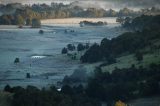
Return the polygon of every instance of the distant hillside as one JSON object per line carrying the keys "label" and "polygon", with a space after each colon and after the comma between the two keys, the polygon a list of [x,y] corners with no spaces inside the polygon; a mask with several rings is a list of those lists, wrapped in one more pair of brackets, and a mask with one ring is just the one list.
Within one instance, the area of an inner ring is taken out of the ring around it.
{"label": "distant hillside", "polygon": [[[160,12],[160,10],[154,7],[150,9],[145,9],[137,11],[132,10],[128,8],[124,8],[118,11],[112,10],[114,9],[105,10],[102,8],[87,8],[85,9],[81,7],[77,6],[73,6],[72,3],[67,5],[65,5],[61,3],[52,3],[51,5],[43,4],[24,5],[23,5],[19,3],[12,3],[14,4],[9,4],[5,5],[1,4],[0,7],[0,18],[5,17],[10,17],[6,19],[5,18],[5,24],[10,25],[8,24],[9,22],[7,21],[12,21],[10,20],[16,21],[15,17],[19,16],[23,18],[25,24],[27,20],[32,20],[33,18],[42,19],[50,19],[69,18],[78,17],[89,18],[93,18],[112,17],[135,17],[139,16],[143,14],[147,14],[151,13],[156,14]],[[0,24],[4,24],[4,23],[0,23]]]}
{"label": "distant hillside", "polygon": [[124,26],[128,28],[129,27],[133,29],[140,30],[138,31],[132,32],[128,32],[121,35],[116,38],[114,38],[110,40],[106,38],[104,38],[101,42],[101,44],[95,44],[89,48],[81,58],[82,63],[83,62],[87,62],[91,63],[101,61],[107,61],[108,63],[112,63],[116,62],[115,58],[125,54],[131,54],[141,50],[147,47],[152,48],[154,47],[158,49],[159,50],[160,45],[155,45],[153,42],[156,40],[160,40],[160,15],[156,16],[144,16],[143,14],[143,16],[135,18],[130,24],[130,22],[126,22]]}

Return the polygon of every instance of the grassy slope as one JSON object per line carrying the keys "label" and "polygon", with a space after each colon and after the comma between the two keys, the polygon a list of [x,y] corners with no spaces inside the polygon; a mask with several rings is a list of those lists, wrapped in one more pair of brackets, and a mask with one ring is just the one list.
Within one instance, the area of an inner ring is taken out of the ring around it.
{"label": "grassy slope", "polygon": [[[150,51],[149,47],[147,47],[143,49],[142,52],[150,52],[150,53],[147,53],[143,55],[143,60],[140,62],[137,61],[134,55],[135,54],[132,54],[124,56],[117,58],[117,63],[116,63],[102,67],[103,72],[104,71],[107,71],[112,72],[115,68],[116,67],[121,69],[122,68],[127,68],[131,67],[132,63],[133,64],[137,67],[141,66],[146,67],[152,63],[160,64],[160,50],[158,54],[158,52],[155,52],[151,53]],[[156,40],[158,41],[154,41],[154,45],[160,45],[160,40]]]}

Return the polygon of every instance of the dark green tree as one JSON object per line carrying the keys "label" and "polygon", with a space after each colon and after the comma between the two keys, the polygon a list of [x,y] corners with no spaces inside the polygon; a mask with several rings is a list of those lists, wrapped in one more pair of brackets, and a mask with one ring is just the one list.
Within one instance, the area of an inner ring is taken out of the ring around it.
{"label": "dark green tree", "polygon": [[95,43],[96,44],[94,44],[90,47],[91,48],[87,50],[83,56],[82,55],[80,59],[81,61],[82,62],[87,62],[91,63],[96,62],[102,60],[103,55],[102,54],[101,49],[99,45]]}
{"label": "dark green tree", "polygon": [[67,46],[68,50],[72,51],[75,50],[75,46],[72,44],[68,44]]}
{"label": "dark green tree", "polygon": [[10,85],[7,84],[4,88],[4,91],[7,92],[12,92],[12,87],[11,89]]}
{"label": "dark green tree", "polygon": [[26,19],[26,24],[27,26],[32,25],[32,20],[29,18]]}
{"label": "dark green tree", "polygon": [[81,43],[79,43],[77,47],[77,51],[81,51],[85,49],[85,46]]}
{"label": "dark green tree", "polygon": [[135,56],[137,60],[138,62],[139,60],[139,62],[143,60],[143,53],[142,53],[138,51],[139,52],[136,52]]}
{"label": "dark green tree", "polygon": [[21,15],[17,15],[16,18],[16,24],[19,25],[24,25],[25,23],[24,19]]}
{"label": "dark green tree", "polygon": [[32,28],[37,28],[41,27],[41,23],[40,19],[38,19],[34,18],[33,20],[32,18]]}
{"label": "dark green tree", "polygon": [[17,57],[14,61],[14,63],[20,63],[20,59],[18,58]]}

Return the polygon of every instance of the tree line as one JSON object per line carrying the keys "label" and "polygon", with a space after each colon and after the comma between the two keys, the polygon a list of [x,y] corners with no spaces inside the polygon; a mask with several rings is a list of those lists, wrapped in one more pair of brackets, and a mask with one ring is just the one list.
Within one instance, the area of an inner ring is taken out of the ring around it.
{"label": "tree line", "polygon": [[122,27],[133,30],[134,31],[140,31],[144,29],[151,29],[156,30],[154,29],[158,30],[160,26],[160,15],[153,16],[151,15],[142,15],[139,17],[133,18],[133,19],[129,17],[127,17],[127,18],[123,20]]}
{"label": "tree line", "polygon": [[[8,18],[3,22],[1,23],[0,24],[6,24],[8,25],[13,24],[18,24],[14,19],[14,18],[18,20],[19,21],[20,19],[20,24],[22,24],[25,22],[23,21],[22,23],[22,17],[24,20],[31,19],[35,19],[33,18],[40,19],[46,19],[61,18],[78,17],[115,17],[132,16],[138,16],[144,13],[141,11],[137,12],[127,8],[124,8],[118,11],[118,12],[114,10],[110,9],[108,10],[93,8],[87,8],[85,9],[79,6],[72,6],[71,4],[65,5],[61,3],[57,4],[58,3],[52,3],[51,5],[43,4],[24,5],[23,5],[19,3],[11,3],[13,4],[1,5],[0,8],[0,12],[2,12],[2,14],[1,18],[6,17],[4,18]],[[16,18],[18,17],[19,19]],[[157,11],[159,11],[158,9]],[[11,11],[13,12],[10,12]]]}
{"label": "tree line", "polygon": [[3,15],[1,16],[0,17],[0,25],[15,25],[24,26],[22,25],[32,26],[34,28],[42,26],[41,25],[40,19],[32,18],[34,19],[25,18],[20,15],[13,16],[11,15]]}

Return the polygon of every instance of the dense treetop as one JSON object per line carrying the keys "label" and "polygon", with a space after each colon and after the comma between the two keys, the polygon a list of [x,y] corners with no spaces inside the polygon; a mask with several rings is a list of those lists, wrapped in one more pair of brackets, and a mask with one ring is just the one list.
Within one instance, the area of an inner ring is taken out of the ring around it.
{"label": "dense treetop", "polygon": [[130,9],[126,8],[116,11],[111,9],[107,10],[100,8],[101,9],[93,8],[83,8],[78,6],[74,6],[71,4],[65,5],[61,3],[57,4],[58,3],[52,3],[51,5],[43,4],[34,4],[30,6],[31,5],[23,5],[19,3],[11,3],[13,4],[1,5],[0,8],[0,12],[2,16],[0,18],[1,21],[0,24],[10,25],[10,24],[19,24],[19,22],[17,23],[17,22],[15,23],[16,17],[18,16],[21,22],[20,24],[24,24],[24,22],[22,22],[22,17],[25,22],[27,19],[27,26],[29,22],[30,23],[28,19],[34,19],[32,18],[41,19],[47,19],[60,18],[79,17],[95,17],[93,18],[102,17],[127,17],[125,16],[134,17],[139,16],[139,15],[148,13],[149,12],[159,12],[160,10],[158,9],[146,9],[148,10],[143,9],[143,11],[134,11]]}

